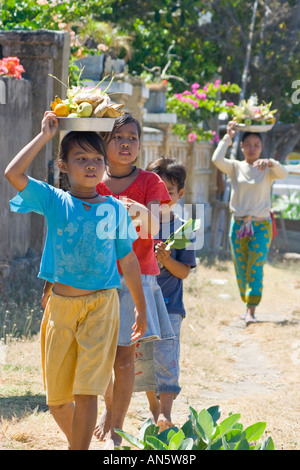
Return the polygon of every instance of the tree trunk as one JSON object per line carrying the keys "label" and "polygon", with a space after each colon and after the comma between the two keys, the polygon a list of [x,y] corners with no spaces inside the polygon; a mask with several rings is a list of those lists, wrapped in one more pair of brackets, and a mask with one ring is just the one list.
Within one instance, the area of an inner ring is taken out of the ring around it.
{"label": "tree trunk", "polygon": [[300,128],[300,119],[294,124],[275,124],[272,130],[266,133],[264,137],[264,144],[263,157],[269,157],[278,159],[281,162],[285,161],[288,156],[293,150],[299,142]]}

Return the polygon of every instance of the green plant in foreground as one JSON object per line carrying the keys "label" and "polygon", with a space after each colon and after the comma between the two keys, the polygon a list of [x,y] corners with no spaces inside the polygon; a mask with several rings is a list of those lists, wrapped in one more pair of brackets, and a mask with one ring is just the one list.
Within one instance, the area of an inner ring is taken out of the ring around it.
{"label": "green plant in foreground", "polygon": [[264,433],[266,426],[266,422],[258,422],[245,428],[242,424],[238,422],[241,416],[239,413],[231,414],[225,419],[218,424],[217,423],[221,415],[219,406],[215,406],[207,409],[204,409],[198,413],[191,406],[189,409],[191,413],[187,422],[179,430],[176,426],[159,433],[159,428],[152,423],[150,419],[146,421],[140,429],[139,438],[118,429],[114,430],[128,442],[140,450],[244,450],[274,450],[274,445],[271,435],[260,443],[256,443]]}

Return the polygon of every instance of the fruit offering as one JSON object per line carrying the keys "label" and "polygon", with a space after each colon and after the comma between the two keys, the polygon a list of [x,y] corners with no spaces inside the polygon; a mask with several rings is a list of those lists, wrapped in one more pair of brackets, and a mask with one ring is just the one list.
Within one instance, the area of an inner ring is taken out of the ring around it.
{"label": "fruit offering", "polygon": [[114,104],[110,98],[106,91],[109,86],[103,91],[98,87],[99,85],[90,88],[88,87],[73,86],[67,89],[67,98],[63,100],[57,96],[51,104],[51,110],[59,117],[80,118],[99,118],[103,117],[108,118],[115,118],[120,116],[125,113],[123,110],[124,104]]}
{"label": "fruit offering", "polygon": [[272,103],[266,104],[268,103],[263,102],[259,106],[257,103],[257,97],[253,96],[248,100],[242,100],[240,106],[234,106],[233,111],[234,116],[233,120],[237,122],[237,124],[243,124],[247,126],[252,125],[273,125],[276,120],[274,116],[277,110],[271,110]]}

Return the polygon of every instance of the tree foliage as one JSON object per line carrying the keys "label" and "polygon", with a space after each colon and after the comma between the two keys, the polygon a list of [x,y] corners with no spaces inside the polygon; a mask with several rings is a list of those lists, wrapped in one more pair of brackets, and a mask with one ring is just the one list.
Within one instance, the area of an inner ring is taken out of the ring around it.
{"label": "tree foliage", "polygon": [[[137,75],[145,74],[145,67],[151,68],[158,66],[162,69],[167,64],[167,51],[172,43],[171,62],[168,72],[182,78],[190,85],[195,82],[203,84],[219,73],[223,82],[241,83],[241,76],[249,37],[249,26],[252,13],[253,1],[249,0],[112,0],[63,1],[41,0],[1,0],[1,29],[61,29],[68,25],[79,35],[80,23],[87,24],[87,18],[113,24],[132,38],[132,47],[133,53],[128,63],[130,73]],[[300,55],[299,44],[300,0],[267,0],[258,4],[247,89],[247,96],[255,92],[260,100],[273,103],[274,107],[280,110],[280,118],[286,122],[293,122],[299,113],[299,108],[291,104],[292,82],[298,78]],[[176,91],[181,93],[186,85],[176,82]]]}
{"label": "tree foliage", "polygon": [[1,14],[0,18],[1,22],[1,29],[6,30],[29,30],[46,29],[55,30],[60,29],[62,23],[69,23],[85,17],[88,15],[100,15],[112,13],[112,7],[111,9],[112,0],[90,0],[86,1],[82,0],[73,1],[41,0],[0,0]]}
{"label": "tree foliage", "polygon": [[[263,2],[259,2],[256,16],[249,73],[247,85],[247,96],[256,93],[260,101],[273,102],[273,107],[280,110],[280,119],[286,122],[294,122],[300,110],[291,104],[292,84],[299,74],[300,44],[299,24],[300,20],[300,0],[267,0]],[[217,53],[213,59],[219,63],[223,80],[240,83],[242,68],[244,63],[248,40],[249,26],[253,2],[241,0],[234,1],[222,0],[213,0],[212,5],[212,22],[201,28],[201,33],[210,43],[217,44]]]}
{"label": "tree foliage", "polygon": [[[37,0],[0,0],[1,11],[0,22],[1,29],[69,29],[78,39],[88,21],[106,22],[116,28],[118,34],[130,37],[132,55],[128,59],[128,69],[130,74],[147,76],[154,80],[169,61],[168,74],[179,77],[182,81],[170,79],[173,91],[179,93],[196,82],[202,86],[219,75],[223,83],[230,82],[240,85],[249,39],[249,29],[254,1],[250,0],[93,0],[79,1]],[[291,125],[285,135],[276,137],[272,144],[274,151],[280,149],[282,155],[295,145],[300,128],[300,104],[291,100],[295,90],[291,87],[299,77],[300,45],[300,0],[265,0],[258,2],[246,91],[246,98],[256,92],[259,101],[272,102],[274,108],[278,109],[277,120]],[[72,45],[72,53],[83,45],[79,42]]]}

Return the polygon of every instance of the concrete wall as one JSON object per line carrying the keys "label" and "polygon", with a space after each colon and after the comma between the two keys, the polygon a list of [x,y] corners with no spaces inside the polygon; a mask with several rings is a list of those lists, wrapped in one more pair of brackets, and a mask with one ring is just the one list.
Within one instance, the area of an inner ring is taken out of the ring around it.
{"label": "concrete wall", "polygon": [[[0,259],[26,255],[26,251],[30,248],[41,254],[44,241],[45,227],[45,222],[43,217],[33,213],[27,216],[21,216],[17,214],[7,215],[9,209],[8,200],[14,194],[4,181],[3,172],[6,165],[18,151],[40,131],[41,121],[45,111],[50,109],[50,104],[56,94],[64,98],[67,89],[48,74],[54,75],[64,83],[68,84],[70,45],[69,33],[40,30],[38,31],[0,31],[0,52],[3,57],[12,56],[18,57],[25,70],[22,80],[9,79],[9,84],[6,90],[6,104],[0,104],[0,113],[1,170],[0,177],[1,186],[0,211],[1,216],[0,241]],[[57,138],[48,144],[39,154],[31,166],[29,174],[40,180],[48,180],[48,164],[57,154],[59,135]],[[11,233],[17,234],[18,241],[13,241]],[[31,222],[25,222],[29,217]]]}
{"label": "concrete wall", "polygon": [[22,79],[2,78],[0,81],[5,88],[5,92],[6,104],[0,104],[0,260],[7,259],[17,256],[23,256],[28,250],[30,243],[30,236],[31,218],[29,214],[22,216],[18,216],[10,212],[9,205],[9,201],[16,193],[15,189],[8,183],[4,176],[4,172],[5,168],[10,161],[21,149],[25,145],[31,140],[32,132],[32,120],[31,109],[32,103],[31,84],[28,80]]}

